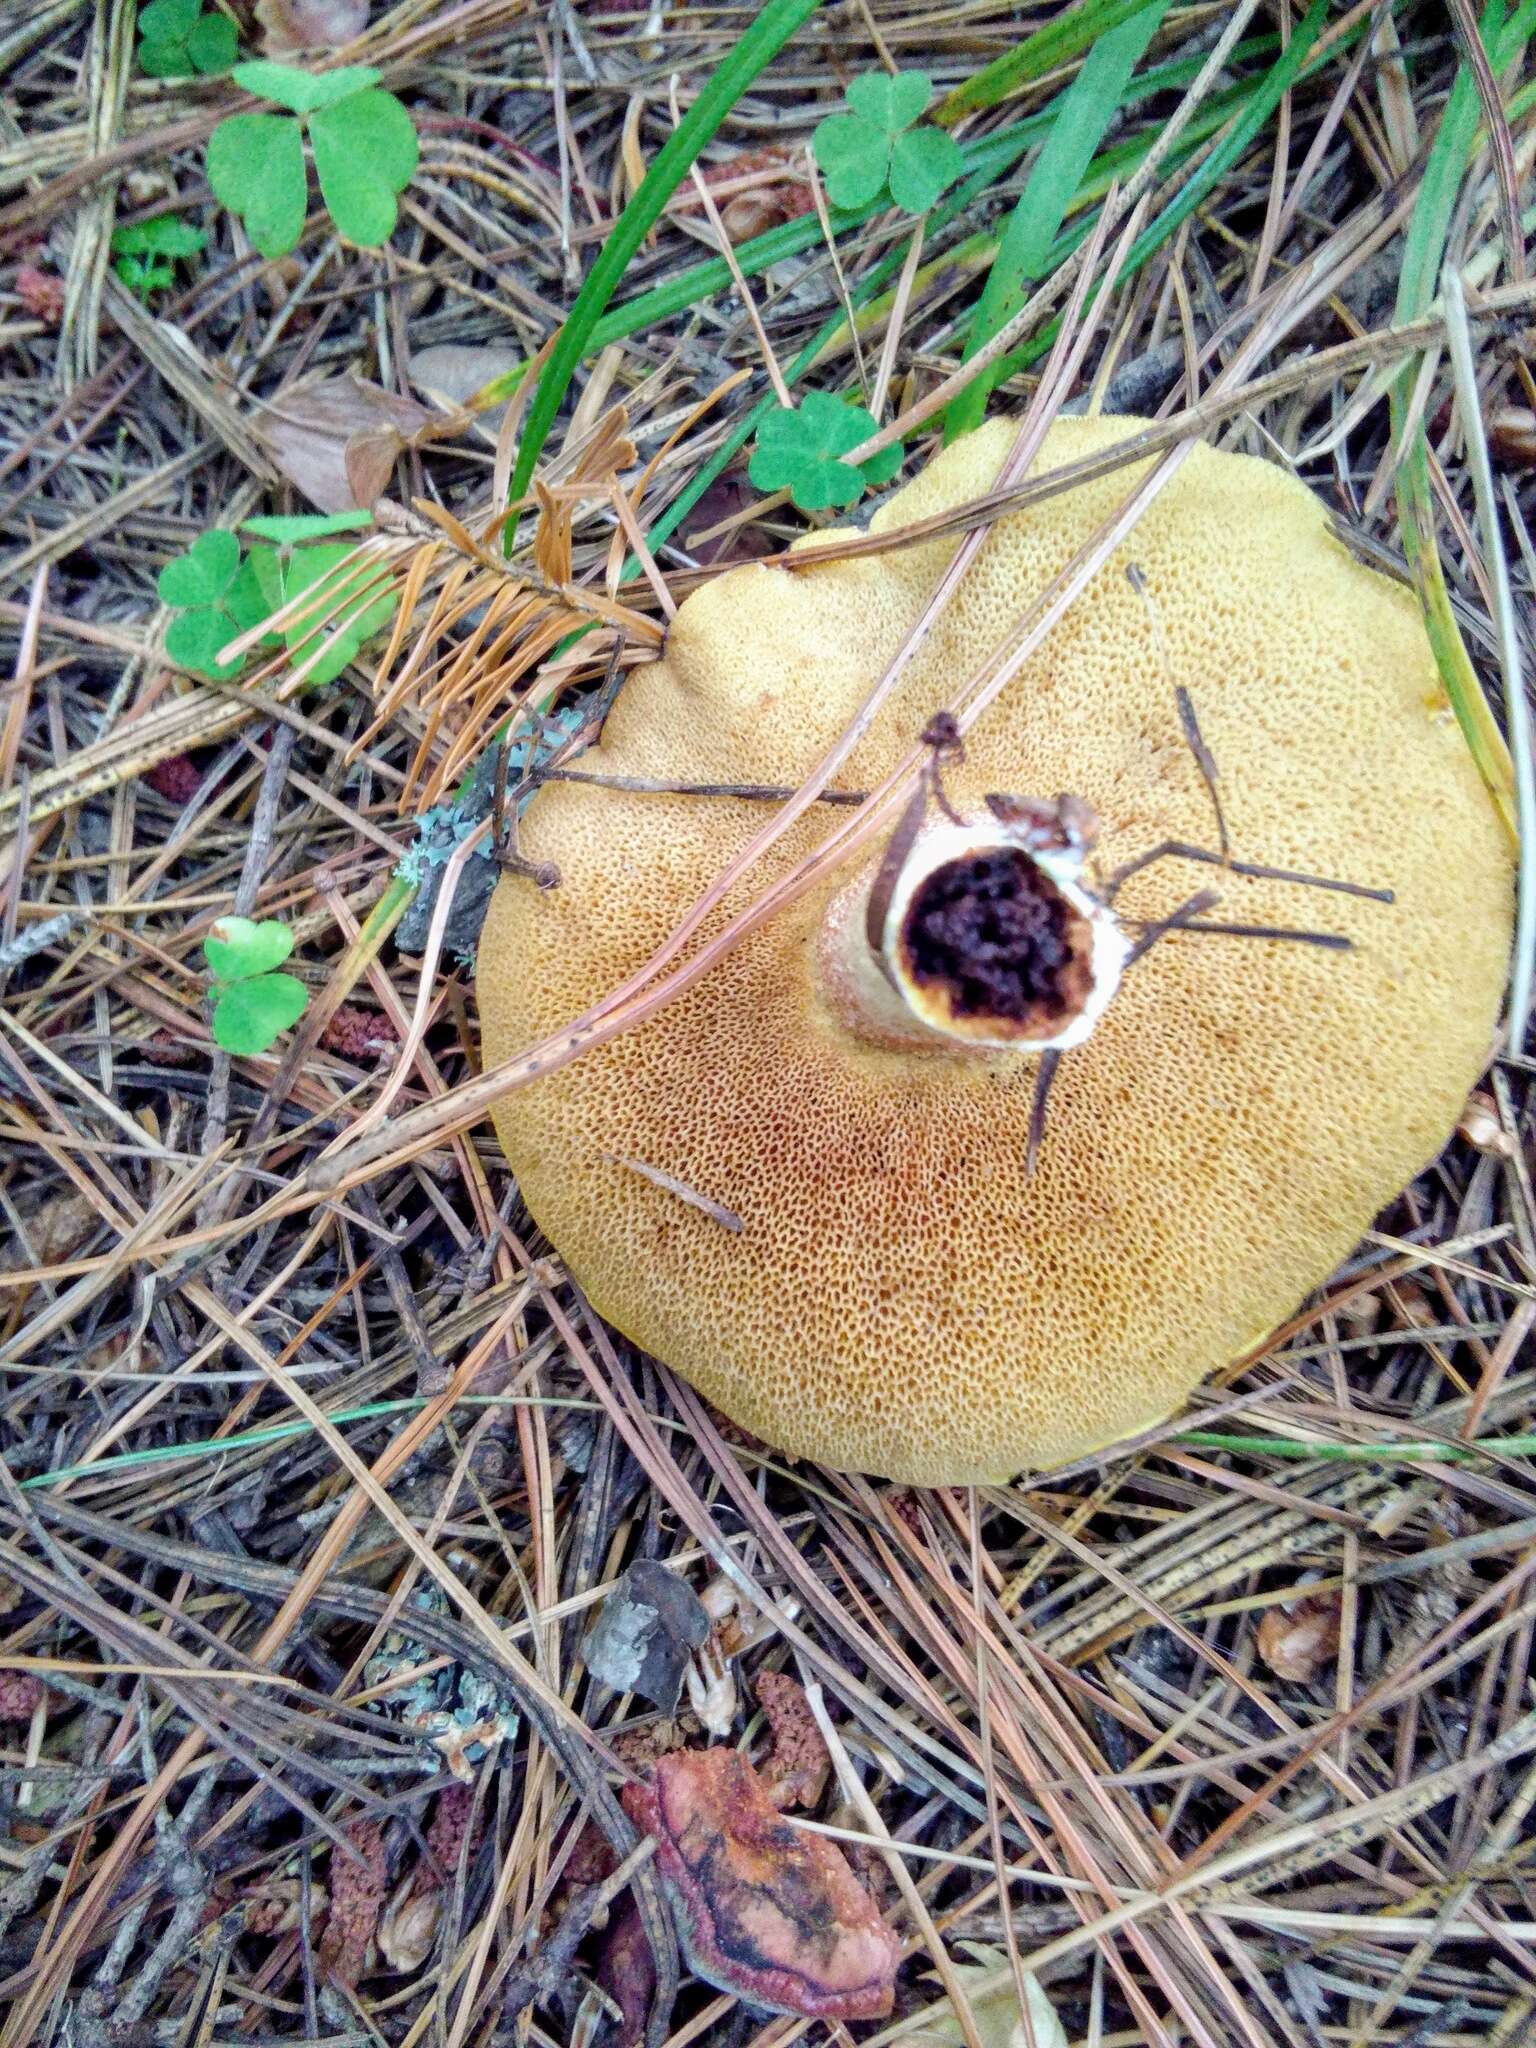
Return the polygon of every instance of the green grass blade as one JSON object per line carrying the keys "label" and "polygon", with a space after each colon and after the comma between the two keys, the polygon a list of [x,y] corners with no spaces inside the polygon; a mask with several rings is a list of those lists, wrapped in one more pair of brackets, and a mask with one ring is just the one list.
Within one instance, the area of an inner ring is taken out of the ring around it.
{"label": "green grass blade", "polygon": [[[1026,297],[1026,287],[1045,275],[1051,249],[1109,124],[1126,93],[1133,72],[1167,10],[1170,0],[1158,0],[1096,39],[1074,80],[1054,105],[1056,117],[1009,221],[974,315],[965,351],[968,360],[1016,313]],[[1000,373],[991,369],[977,378],[948,409],[944,427],[946,441],[979,425]]]}
{"label": "green grass blade", "polygon": [[1179,1446],[1220,1450],[1251,1456],[1267,1456],[1301,1461],[1392,1462],[1468,1462],[1487,1457],[1528,1457],[1536,1452],[1536,1436],[1525,1434],[1466,1442],[1410,1441],[1370,1444],[1311,1441],[1290,1438],[1251,1436],[1196,1430],[1177,1433],[1170,1441]]}
{"label": "green grass blade", "polygon": [[[1328,0],[1314,0],[1282,55],[1253,87],[1226,135],[1139,237],[1128,257],[1122,274],[1127,280],[1168,240],[1252,146],[1286,90],[1295,83],[1322,28],[1328,9]],[[1002,381],[1036,357],[1049,339],[1044,333],[1028,346],[1000,359],[992,368],[997,373],[994,382]],[[1198,138],[1197,123],[1192,121],[1183,141],[1192,147]],[[1087,234],[1090,223],[1082,223],[1071,245]],[[1105,154],[1130,162],[1125,152],[1116,150]],[[1066,251],[1058,247],[1051,260],[1058,263]],[[1137,154],[1144,153],[1146,142],[1137,142]],[[1209,122],[1198,124],[1208,133]]]}
{"label": "green grass blade", "polygon": [[769,0],[710,79],[655,159],[642,182],[610,232],[562,327],[533,397],[510,487],[514,500],[526,490],[539,455],[572,378],[589,345],[595,327],[630,263],[669,199],[746,88],[812,14],[820,0]]}
{"label": "green grass blade", "polygon": [[[1422,363],[1421,355],[1406,360],[1389,389],[1392,430],[1399,452],[1396,492],[1400,531],[1444,689],[1478,768],[1512,833],[1516,830],[1513,772],[1509,753],[1456,623],[1435,537],[1435,516],[1426,433],[1422,421],[1410,429],[1409,408]],[[1395,317],[1399,323],[1423,317],[1433,303],[1461,182],[1476,141],[1481,111],[1471,68],[1461,64],[1426,164],[1419,197],[1406,235]],[[1478,27],[1496,77],[1519,57],[1536,23],[1536,0],[1527,0],[1506,23],[1502,0],[1489,0]]]}
{"label": "green grass blade", "polygon": [[1147,0],[1085,0],[1081,7],[1059,15],[951,92],[933,112],[932,118],[941,126],[951,126],[969,114],[994,106],[1066,63],[1144,9]]}

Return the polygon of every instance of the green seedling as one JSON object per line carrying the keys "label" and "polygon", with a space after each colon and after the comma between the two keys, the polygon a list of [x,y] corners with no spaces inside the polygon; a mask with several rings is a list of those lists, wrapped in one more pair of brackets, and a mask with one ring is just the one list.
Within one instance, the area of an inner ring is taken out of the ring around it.
{"label": "green seedling", "polygon": [[850,209],[867,207],[887,194],[896,205],[913,214],[925,213],[963,170],[963,154],[952,136],[933,126],[914,127],[931,102],[933,86],[925,74],[914,71],[895,74],[873,73],[851,81],[846,92],[848,113],[826,117],[814,130],[813,149],[833,204]]}
{"label": "green seedling", "polygon": [[239,635],[261,624],[270,610],[250,561],[243,559],[238,537],[222,529],[200,534],[187,553],[165,565],[156,581],[159,599],[179,613],[166,630],[165,649],[170,659],[195,674],[222,681],[237,674],[243,662],[220,662],[218,650]]}
{"label": "green seedling", "polygon": [[169,213],[114,230],[111,242],[114,273],[125,286],[143,299],[152,291],[169,286],[175,282],[174,263],[202,252],[208,238],[201,230]]}
{"label": "green seedling", "polygon": [[252,518],[242,528],[260,543],[243,556],[237,535],[220,529],[200,536],[188,553],[165,566],[156,585],[161,600],[180,613],[166,631],[166,653],[180,666],[215,681],[229,680],[245,664],[219,660],[220,650],[237,636],[256,628],[294,599],[311,592],[317,603],[316,614],[262,635],[257,647],[265,650],[285,644],[294,667],[303,666],[319,653],[305,679],[316,686],[331,682],[393,615],[394,593],[343,602],[331,618],[322,600],[350,594],[354,577],[343,569],[353,551],[351,544],[324,537],[367,528],[372,518],[365,510],[337,514]]}
{"label": "green seedling", "polygon": [[381,73],[369,66],[349,66],[318,74],[261,59],[236,65],[232,76],[244,89],[290,110],[285,114],[240,113],[223,120],[209,138],[207,165],[210,184],[218,199],[241,217],[253,244],[264,257],[275,258],[295,248],[302,234],[308,205],[308,177],[303,149],[306,133],[322,195],[339,234],[354,245],[376,248],[388,240],[397,220],[396,197],[416,171],[420,145],[409,114],[397,98],[376,86]]}
{"label": "green seedling", "polygon": [[235,23],[220,11],[203,12],[202,0],[153,0],[139,12],[139,66],[146,76],[168,78],[218,74],[229,70],[235,60],[238,37]]}
{"label": "green seedling", "polygon": [[877,429],[871,412],[823,392],[807,392],[798,409],[779,408],[764,419],[749,466],[750,481],[762,490],[788,489],[796,506],[807,511],[846,507],[860,498],[866,486],[888,482],[900,468],[903,451],[895,444],[856,466],[843,458]]}
{"label": "green seedling", "polygon": [[211,971],[212,1029],[215,1042],[225,1051],[245,1057],[267,1051],[279,1035],[295,1023],[308,1005],[308,992],[303,982],[293,975],[277,971],[293,950],[294,934],[278,920],[255,921],[235,914],[218,920],[203,948]]}

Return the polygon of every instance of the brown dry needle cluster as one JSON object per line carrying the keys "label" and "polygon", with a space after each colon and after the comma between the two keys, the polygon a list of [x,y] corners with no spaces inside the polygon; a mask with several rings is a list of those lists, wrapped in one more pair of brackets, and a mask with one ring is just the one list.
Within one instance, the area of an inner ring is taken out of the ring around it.
{"label": "brown dry needle cluster", "polygon": [[[504,1101],[496,1127],[531,1208],[601,1312],[746,1426],[785,1451],[919,1483],[998,1480],[1108,1445],[1174,1411],[1193,1384],[1256,1345],[1347,1254],[1374,1215],[1443,1144],[1488,1053],[1510,938],[1510,861],[1500,827],[1437,688],[1432,656],[1410,594],[1360,565],[1331,537],[1320,501],[1272,464],[1199,449],[1129,541],[975,729],[945,785],[962,814],[977,815],[990,790],[1074,791],[1101,816],[1106,870],[1166,839],[1211,842],[1209,796],[1180,724],[1176,692],[1187,690],[1216,763],[1237,855],[1394,891],[1394,905],[1223,876],[1226,913],[1262,925],[1327,921],[1352,950],[1192,933],[1170,936],[1130,973],[1091,1039],[1063,1068],[1037,1170],[1025,1170],[1035,1059],[1014,1052],[897,1048],[868,1041],[827,998],[817,939],[843,876],[755,932],[647,1026]],[[672,626],[665,659],[630,679],[586,768],[675,782],[798,784],[852,716],[916,619],[953,542],[793,571],[750,564],[690,596]],[[553,895],[512,877],[500,884],[481,948],[479,990],[488,1062],[506,1056],[583,1010],[634,971],[743,845],[758,817],[740,803],[567,784],[543,790],[525,820],[524,851],[561,869]],[[850,784],[872,786],[1118,503],[1125,475],[1056,496],[1002,522],[847,767]],[[998,421],[947,451],[875,518],[876,532],[976,497],[993,483],[1012,431]],[[1210,872],[1170,859],[1133,878],[1118,906],[1128,922],[1165,916]],[[1039,459],[1047,469],[1111,444],[1126,422],[1061,420]],[[639,1160],[741,1218],[740,1233],[617,1161]],[[765,882],[813,849],[826,824],[810,818],[773,849]]]}

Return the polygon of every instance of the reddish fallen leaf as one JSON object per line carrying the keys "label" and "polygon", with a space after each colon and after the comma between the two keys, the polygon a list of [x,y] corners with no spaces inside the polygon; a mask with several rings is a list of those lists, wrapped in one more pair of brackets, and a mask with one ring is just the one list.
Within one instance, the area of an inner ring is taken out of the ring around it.
{"label": "reddish fallen leaf", "polygon": [[795,1830],[777,1814],[760,1779],[736,1750],[724,1746],[677,1752],[659,1759],[647,1784],[626,1786],[621,1797],[632,1822],[657,1838],[656,1866],[668,1893],[685,1956],[696,1975],[762,2011],[844,2020],[882,2017],[891,2011],[899,1946],[838,1850],[827,1840]]}
{"label": "reddish fallen leaf", "polygon": [[23,1671],[0,1671],[0,1721],[29,1721],[45,1695],[44,1683],[35,1673]]}
{"label": "reddish fallen leaf", "polygon": [[65,294],[65,284],[62,278],[31,264],[22,264],[18,270],[16,278],[16,292],[26,312],[49,327],[58,327],[62,322]]}
{"label": "reddish fallen leaf", "polygon": [[635,2048],[644,2038],[646,2022],[657,1989],[654,1956],[636,1904],[628,1897],[614,1914],[605,1933],[596,1972],[597,1982],[619,2008],[622,2016],[612,2039],[611,2048]]}
{"label": "reddish fallen leaf", "polygon": [[318,1953],[322,1968],[351,1988],[361,1979],[385,1899],[387,1876],[382,1830],[376,1822],[358,1821],[345,1830],[346,1839],[356,1853],[352,1855],[333,1847],[330,1865],[330,1910]]}
{"label": "reddish fallen leaf", "polygon": [[278,57],[303,50],[344,46],[358,36],[368,24],[369,0],[256,0],[255,19],[262,32],[261,47],[266,56]]}
{"label": "reddish fallen leaf", "polygon": [[814,1808],[825,1793],[832,1762],[800,1683],[783,1673],[764,1673],[757,1680],[753,1690],[768,1719],[774,1744],[762,1772],[773,1804],[781,1811],[793,1807]]}
{"label": "reddish fallen leaf", "polygon": [[202,786],[204,774],[189,753],[179,753],[165,758],[144,771],[141,779],[158,794],[171,803],[182,806],[190,802]]}
{"label": "reddish fallen leaf", "polygon": [[397,1044],[398,1034],[392,1021],[382,1013],[356,1005],[340,1004],[319,1035],[321,1047],[345,1059],[359,1062]]}
{"label": "reddish fallen leaf", "polygon": [[1259,1623],[1257,1645],[1260,1657],[1276,1677],[1291,1682],[1311,1682],[1321,1667],[1337,1654],[1341,1630],[1341,1597],[1336,1593],[1301,1597],[1285,1606],[1267,1609]]}

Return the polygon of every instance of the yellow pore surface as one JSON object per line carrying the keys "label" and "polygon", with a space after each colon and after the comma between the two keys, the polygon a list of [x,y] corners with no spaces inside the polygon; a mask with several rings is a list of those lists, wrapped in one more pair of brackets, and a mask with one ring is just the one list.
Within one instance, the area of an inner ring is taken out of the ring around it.
{"label": "yellow pore surface", "polygon": [[[1168,837],[1214,843],[1209,804],[1179,724],[1174,686],[1188,688],[1215,759],[1237,856],[1396,890],[1394,907],[1167,861],[1126,887],[1126,914],[1155,917],[1214,881],[1227,919],[1325,928],[1351,936],[1354,952],[1216,936],[1171,936],[1131,971],[1089,1044],[1064,1058],[1036,1173],[1024,1172],[1035,1059],[1015,1054],[906,1054],[866,1046],[831,1019],[816,981],[814,935],[836,879],[755,932],[672,1005],[638,1029],[502,1102],[496,1128],[532,1212],[600,1312],[780,1450],[919,1484],[997,1481],[1107,1445],[1171,1413],[1193,1385],[1255,1344],[1323,1281],[1379,1210],[1442,1146],[1487,1055],[1505,971],[1512,893],[1507,844],[1448,710],[1411,595],[1356,563],[1328,532],[1321,503],[1273,465],[1199,448],[1070,614],[977,725],[946,787],[967,815],[988,791],[1083,795],[1103,819],[1106,868]],[[687,598],[662,661],[631,676],[584,770],[682,781],[798,784],[853,715],[921,609],[955,541],[800,571],[741,566]],[[570,1020],[638,968],[768,814],[760,803],[549,784],[527,811],[522,850],[560,865],[562,886],[545,895],[520,878],[500,882],[480,950],[479,997],[487,1065]],[[1003,521],[838,782],[874,786],[1132,486],[1124,471]],[[1012,432],[996,421],[942,454],[872,522],[881,531],[972,498],[992,486]],[[1036,466],[1047,470],[1106,446],[1139,422],[1062,420]],[[757,885],[781,876],[848,813],[817,807],[754,872]],[[659,1169],[742,1219],[739,1233],[618,1161]],[[1138,564],[1162,631],[1126,576]]]}

